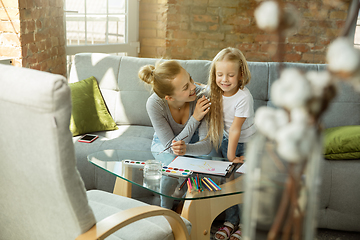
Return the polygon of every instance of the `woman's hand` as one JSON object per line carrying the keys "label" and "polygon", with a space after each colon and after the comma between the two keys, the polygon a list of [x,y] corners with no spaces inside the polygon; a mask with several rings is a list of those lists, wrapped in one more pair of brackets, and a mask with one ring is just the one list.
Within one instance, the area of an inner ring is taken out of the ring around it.
{"label": "woman's hand", "polygon": [[185,155],[186,153],[186,146],[184,141],[183,140],[177,141],[173,140],[172,143],[172,149],[175,155]]}
{"label": "woman's hand", "polygon": [[203,97],[199,98],[196,104],[195,110],[194,111],[193,116],[197,121],[201,121],[205,115],[209,112],[211,103],[205,96],[201,96]]}

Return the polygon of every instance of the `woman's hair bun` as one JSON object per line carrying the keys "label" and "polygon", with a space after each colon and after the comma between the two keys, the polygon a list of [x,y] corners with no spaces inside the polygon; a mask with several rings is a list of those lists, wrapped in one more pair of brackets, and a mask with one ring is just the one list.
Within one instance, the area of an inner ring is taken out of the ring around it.
{"label": "woman's hair bun", "polygon": [[146,65],[142,67],[141,67],[138,74],[139,78],[143,81],[149,84],[152,84],[154,80],[154,78],[155,66],[151,65]]}

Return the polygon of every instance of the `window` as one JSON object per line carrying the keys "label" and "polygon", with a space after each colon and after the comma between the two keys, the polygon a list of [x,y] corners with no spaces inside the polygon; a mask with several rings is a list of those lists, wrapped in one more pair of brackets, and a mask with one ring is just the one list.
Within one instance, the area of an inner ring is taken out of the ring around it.
{"label": "window", "polygon": [[360,16],[358,16],[356,24],[355,32],[354,37],[354,47],[360,49]]}
{"label": "window", "polygon": [[133,0],[65,0],[65,8],[66,36],[67,43],[66,50],[68,56],[74,55],[81,52],[99,52],[133,56],[137,56],[140,49],[138,38],[138,21],[139,1]]}

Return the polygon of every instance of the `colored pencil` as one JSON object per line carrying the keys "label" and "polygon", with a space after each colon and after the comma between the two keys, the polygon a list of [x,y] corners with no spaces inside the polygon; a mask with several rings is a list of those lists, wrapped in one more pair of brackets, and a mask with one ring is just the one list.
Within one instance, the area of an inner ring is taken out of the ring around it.
{"label": "colored pencil", "polygon": [[199,180],[201,191],[205,191],[204,190],[201,177],[199,177]]}
{"label": "colored pencil", "polygon": [[210,186],[216,191],[218,190],[215,186],[208,178],[204,177],[204,179],[208,184]]}
{"label": "colored pencil", "polygon": [[198,189],[199,193],[201,190],[200,181],[198,173],[197,172],[197,176],[196,180],[197,178]]}
{"label": "colored pencil", "polygon": [[213,191],[213,189],[209,186],[208,185],[203,178],[202,181],[207,189],[210,191]]}
{"label": "colored pencil", "polygon": [[181,190],[185,184],[187,180],[186,178],[181,185],[180,184],[179,190]]}
{"label": "colored pencil", "polygon": [[200,193],[200,187],[198,183],[198,178],[196,177],[194,177],[195,182],[196,182],[197,189]]}
{"label": "colored pencil", "polygon": [[222,190],[221,189],[211,178],[207,178],[215,185],[216,188],[217,186],[218,190]]}
{"label": "colored pencil", "polygon": [[188,192],[190,193],[191,191],[191,187],[189,179],[187,179]]}
{"label": "colored pencil", "polygon": [[197,190],[197,187],[195,181],[193,177],[191,177],[195,190]]}

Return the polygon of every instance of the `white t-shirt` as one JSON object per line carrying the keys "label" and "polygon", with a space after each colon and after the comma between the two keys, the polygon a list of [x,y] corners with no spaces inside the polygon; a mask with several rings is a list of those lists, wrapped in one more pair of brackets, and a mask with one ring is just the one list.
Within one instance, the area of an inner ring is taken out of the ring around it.
{"label": "white t-shirt", "polygon": [[229,137],[229,131],[235,117],[242,117],[246,118],[246,119],[242,126],[241,131],[240,137],[238,142],[240,143],[249,141],[251,136],[257,131],[254,124],[254,115],[253,98],[248,88],[244,87],[244,90],[239,89],[236,94],[229,97],[223,96],[223,106],[224,128],[224,133],[227,138]]}

